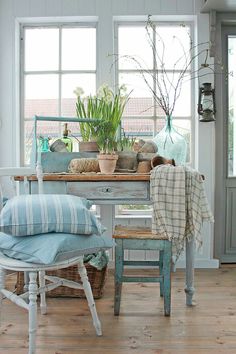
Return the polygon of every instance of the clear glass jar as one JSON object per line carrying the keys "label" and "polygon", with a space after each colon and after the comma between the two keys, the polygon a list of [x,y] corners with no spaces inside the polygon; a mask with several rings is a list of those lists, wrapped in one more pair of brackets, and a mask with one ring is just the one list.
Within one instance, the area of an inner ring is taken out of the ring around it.
{"label": "clear glass jar", "polygon": [[184,137],[176,131],[172,124],[172,117],[167,115],[166,119],[166,123],[164,127],[153,139],[158,149],[157,153],[162,156],[168,159],[174,159],[177,166],[178,165],[182,165],[186,163],[187,147],[187,143]]}

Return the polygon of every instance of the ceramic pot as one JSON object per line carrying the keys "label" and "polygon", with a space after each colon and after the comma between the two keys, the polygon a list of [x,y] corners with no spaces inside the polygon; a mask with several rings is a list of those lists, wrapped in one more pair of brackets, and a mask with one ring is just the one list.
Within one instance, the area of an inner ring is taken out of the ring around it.
{"label": "ceramic pot", "polygon": [[97,157],[99,164],[99,166],[101,173],[106,174],[111,174],[115,171],[116,165],[118,159],[118,155],[114,154],[98,154]]}
{"label": "ceramic pot", "polygon": [[116,169],[119,170],[127,170],[136,171],[138,162],[137,159],[137,153],[133,151],[120,151],[122,152],[118,152],[118,160],[116,165]]}

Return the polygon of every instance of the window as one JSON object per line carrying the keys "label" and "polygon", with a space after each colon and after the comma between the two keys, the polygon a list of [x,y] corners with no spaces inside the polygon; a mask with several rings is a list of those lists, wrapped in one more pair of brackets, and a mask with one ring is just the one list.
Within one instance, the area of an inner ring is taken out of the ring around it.
{"label": "window", "polygon": [[[126,107],[123,117],[123,127],[126,135],[146,140],[151,139],[164,127],[165,121],[165,114],[159,106],[155,104],[153,92],[148,87],[145,80],[146,79],[155,92],[159,92],[155,78],[159,69],[155,67],[155,53],[148,41],[145,23],[117,23],[116,30],[116,35],[117,41],[116,45],[117,61],[117,78],[119,85],[125,84],[129,93],[131,91],[130,99]],[[162,53],[167,75],[173,75],[173,69],[176,73],[180,72],[182,63],[179,59],[184,53],[172,38],[177,38],[186,52],[190,49],[190,26],[176,23],[158,23],[158,25],[154,23],[153,31],[151,35],[157,49],[160,48],[160,53]],[[184,80],[180,96],[178,98],[173,115],[173,124],[177,131],[184,136],[188,144],[187,162],[191,162],[191,134],[192,124],[191,120],[192,112],[192,106],[191,98],[192,86],[190,78],[191,67],[186,72],[190,79]],[[138,214],[141,212],[135,206],[119,206],[118,212],[124,214],[133,214],[135,209]],[[146,68],[152,73],[144,78],[139,68]],[[143,206],[143,215],[152,208],[149,206]],[[135,65],[138,60],[139,66]]]}
{"label": "window", "polygon": [[[21,157],[25,164],[29,164],[31,152],[33,133],[33,115],[76,117],[75,107],[76,97],[73,91],[78,87],[82,87],[86,94],[95,93],[96,89],[96,28],[95,24],[67,25],[58,25],[22,26],[21,30],[22,60],[21,66],[22,72],[21,80],[22,98],[22,131],[24,132],[22,140],[23,153]],[[42,135],[54,138],[60,137],[63,129],[59,123],[53,122],[38,122],[38,127],[37,132]],[[79,135],[79,124],[72,123],[68,126],[74,135]]]}
{"label": "window", "polygon": [[[153,94],[147,85],[139,69],[135,63],[131,58],[137,59],[140,65],[153,73],[145,78],[157,93],[157,89],[155,77],[159,68],[155,68],[154,52],[149,44],[145,27],[145,23],[141,24],[130,24],[120,23],[117,26],[118,78],[119,85],[125,84],[129,92],[131,90],[131,97],[124,113],[123,120],[123,127],[127,135],[145,139],[150,139],[158,133],[163,128],[165,121],[165,115],[161,108],[155,105]],[[190,42],[190,27],[177,24],[158,24],[155,29],[165,45],[163,59],[166,68],[167,74],[172,75],[174,70],[177,74],[181,69],[181,63],[179,59],[183,54],[183,51],[180,52],[180,46],[174,47],[174,36],[178,39],[185,51],[189,50]],[[188,143],[188,163],[191,159],[191,150],[190,146],[192,105],[191,104],[191,83],[190,76],[191,68],[188,69],[189,79],[185,79],[173,115],[175,128],[185,137]],[[155,31],[153,30],[153,36],[155,44],[157,48],[162,45],[154,35]],[[163,55],[163,47],[159,50]]]}

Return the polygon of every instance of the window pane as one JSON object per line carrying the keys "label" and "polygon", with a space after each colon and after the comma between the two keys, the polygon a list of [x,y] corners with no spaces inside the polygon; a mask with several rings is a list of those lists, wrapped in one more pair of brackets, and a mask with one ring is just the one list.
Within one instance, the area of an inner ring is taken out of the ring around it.
{"label": "window pane", "polygon": [[[168,94],[168,96],[170,107],[173,107],[174,100],[176,102],[174,111],[173,111],[172,115],[182,117],[191,116],[191,83],[190,76],[186,75],[181,85],[180,82],[180,74],[176,73],[169,73],[164,76],[164,79],[161,75],[157,80],[161,87],[162,93],[166,98]],[[158,88],[157,91],[158,94]]]}
{"label": "window pane", "polygon": [[152,205],[143,205],[130,204],[126,205],[118,205],[118,214],[127,215],[142,215],[140,216],[148,215],[152,215]]}
{"label": "window pane", "polygon": [[54,70],[58,70],[59,60],[59,30],[55,28],[29,28],[25,30],[25,71],[37,71]]}
{"label": "window pane", "polygon": [[147,39],[147,34],[144,26],[130,26],[128,27],[124,26],[120,26],[118,30],[118,42],[119,64],[119,69],[133,69],[137,68],[137,64],[135,64],[135,61],[131,59],[134,58],[138,61],[138,63],[145,67],[152,68],[153,66],[153,60],[152,51]]}
{"label": "window pane", "polygon": [[156,59],[157,67],[160,68],[164,64],[165,69],[180,69],[182,70],[188,66],[189,61],[190,39],[190,31],[189,27],[184,26],[160,26],[156,25]]}
{"label": "window pane", "polygon": [[[126,107],[124,112],[124,116],[153,116],[153,102],[151,92],[148,88],[141,74],[135,73],[137,74],[129,74],[121,73],[119,76],[119,85],[125,84],[127,88],[127,92],[131,92],[130,99]],[[147,79],[150,85],[152,85],[151,81]]]}
{"label": "window pane", "polygon": [[145,140],[150,139],[153,137],[154,125],[153,120],[149,119],[144,119],[138,118],[140,119],[123,119],[122,122],[122,126],[124,129],[126,135],[128,136],[132,136],[138,139],[143,139]]}
{"label": "window pane", "polygon": [[96,28],[63,28],[62,31],[62,70],[96,70]]}
{"label": "window pane", "polygon": [[94,95],[96,91],[96,78],[95,74],[64,74],[66,75],[62,75],[62,115],[65,116],[69,116],[71,117],[76,116],[76,96],[74,93],[74,89],[75,91],[76,87],[80,87],[84,90],[84,95],[86,96],[90,94]]}
{"label": "window pane", "polygon": [[39,115],[56,116],[59,114],[58,107],[58,94],[59,90],[58,81],[58,75],[26,75],[25,78],[25,118],[31,118],[35,115]]}

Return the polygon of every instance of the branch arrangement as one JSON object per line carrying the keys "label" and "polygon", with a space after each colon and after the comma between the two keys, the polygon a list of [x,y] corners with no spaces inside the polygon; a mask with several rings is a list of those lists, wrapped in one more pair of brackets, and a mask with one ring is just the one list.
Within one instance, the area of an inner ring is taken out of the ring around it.
{"label": "branch arrangement", "polygon": [[[189,33],[189,45],[187,49],[178,37],[174,35],[173,38],[173,44],[177,46],[180,53],[180,55],[174,63],[171,69],[166,68],[166,46],[164,40],[158,30],[158,26],[152,22],[150,14],[145,27],[148,42],[153,54],[153,58],[154,62],[153,69],[149,69],[144,62],[135,56],[125,55],[121,57],[117,56],[117,62],[120,58],[130,61],[134,64],[136,69],[141,75],[148,88],[151,92],[154,99],[155,105],[161,107],[161,108],[169,118],[173,113],[177,101],[181,93],[183,84],[185,82],[192,79],[201,78],[210,74],[214,74],[218,73],[215,68],[216,65],[220,68],[219,73],[223,73],[223,66],[219,63],[213,65],[213,64],[208,63],[209,55],[209,42],[205,42],[195,45],[194,45]],[[198,60],[204,58],[204,62],[198,66]],[[186,25],[180,25],[184,27]],[[150,76],[152,80],[149,80]]]}

